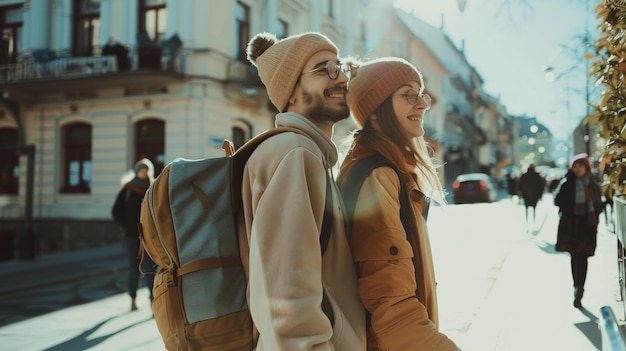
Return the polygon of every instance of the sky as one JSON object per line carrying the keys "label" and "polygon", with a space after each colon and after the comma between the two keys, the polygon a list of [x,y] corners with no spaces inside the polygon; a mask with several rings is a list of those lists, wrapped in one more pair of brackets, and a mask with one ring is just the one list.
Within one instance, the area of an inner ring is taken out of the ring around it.
{"label": "sky", "polygon": [[[455,0],[396,0],[396,6],[403,8],[436,27],[441,27],[443,22],[443,30],[459,48],[463,47],[467,61],[474,67],[483,80],[483,90],[490,95],[499,99],[510,114],[517,116],[525,115],[535,117],[559,139],[566,139],[586,113],[585,95],[586,65],[594,60],[583,60],[584,49],[585,23],[591,38],[598,38],[597,24],[594,8],[602,0],[467,0],[463,12]],[[546,67],[553,67],[556,78],[553,82],[547,82],[545,71]],[[602,88],[594,88],[590,79],[590,93],[593,100]]]}

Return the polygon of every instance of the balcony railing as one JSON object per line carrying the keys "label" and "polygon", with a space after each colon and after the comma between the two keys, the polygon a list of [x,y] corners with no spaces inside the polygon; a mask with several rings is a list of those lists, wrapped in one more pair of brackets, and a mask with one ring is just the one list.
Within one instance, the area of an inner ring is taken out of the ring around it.
{"label": "balcony railing", "polygon": [[128,56],[129,60],[128,68],[120,69],[118,58],[114,56],[88,56],[74,57],[66,55],[62,52],[48,54],[45,60],[37,60],[32,56],[23,58],[22,62],[0,66],[0,84],[46,79],[63,79],[84,77],[109,74],[142,71],[167,72],[185,74],[185,56],[183,52],[172,55],[165,53],[158,47],[150,47],[148,48],[139,48],[130,52]]}

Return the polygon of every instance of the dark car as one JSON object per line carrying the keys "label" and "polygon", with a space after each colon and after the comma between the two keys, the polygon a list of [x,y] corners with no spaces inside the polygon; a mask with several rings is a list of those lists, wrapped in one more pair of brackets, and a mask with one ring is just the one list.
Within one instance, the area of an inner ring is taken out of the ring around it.
{"label": "dark car", "polygon": [[485,202],[489,203],[495,201],[497,196],[497,191],[489,176],[483,173],[470,173],[459,175],[453,183],[454,204]]}

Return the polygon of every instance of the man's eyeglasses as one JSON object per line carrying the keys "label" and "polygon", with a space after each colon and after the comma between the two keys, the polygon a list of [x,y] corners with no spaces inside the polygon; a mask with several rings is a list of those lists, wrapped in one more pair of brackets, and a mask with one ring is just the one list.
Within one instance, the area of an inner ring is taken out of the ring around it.
{"label": "man's eyeglasses", "polygon": [[430,109],[430,108],[432,104],[432,99],[429,94],[425,93],[421,94],[418,93],[413,90],[409,90],[407,93],[403,94],[391,95],[394,96],[401,96],[405,97],[408,103],[412,105],[417,105],[421,100],[426,106],[425,110],[426,109]]}
{"label": "man's eyeglasses", "polygon": [[313,69],[313,70],[302,73],[303,75],[308,73],[312,73],[325,72],[331,80],[335,80],[338,78],[340,70],[342,72],[350,79],[350,78],[355,67],[349,64],[345,63],[341,63],[334,61],[327,61],[324,65]]}

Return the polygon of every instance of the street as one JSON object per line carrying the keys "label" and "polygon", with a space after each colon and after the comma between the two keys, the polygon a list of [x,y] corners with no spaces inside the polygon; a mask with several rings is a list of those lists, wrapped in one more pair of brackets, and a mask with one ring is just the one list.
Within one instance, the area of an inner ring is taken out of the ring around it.
{"label": "street", "polygon": [[[527,227],[524,218],[524,206],[505,197],[492,204],[451,205],[431,208],[428,220],[438,282],[440,328],[464,350],[489,351],[553,350],[586,351],[601,350],[601,336],[597,324],[600,306],[610,305],[619,319],[623,321],[624,315],[618,296],[615,234],[609,231],[601,219],[596,256],[589,259],[589,270],[582,310],[574,308],[568,255],[553,251],[558,215],[550,194],[545,194],[537,209],[537,224]],[[26,351],[51,350],[65,351],[92,350],[122,350],[137,351],[162,350],[163,346],[148,305],[148,291],[141,289],[138,297],[139,311],[129,312],[129,297],[124,293],[125,275],[114,270],[112,274],[40,288],[32,291],[15,291],[1,294],[0,311],[0,344],[2,349]],[[0,263],[0,271],[19,266],[19,263]]]}

